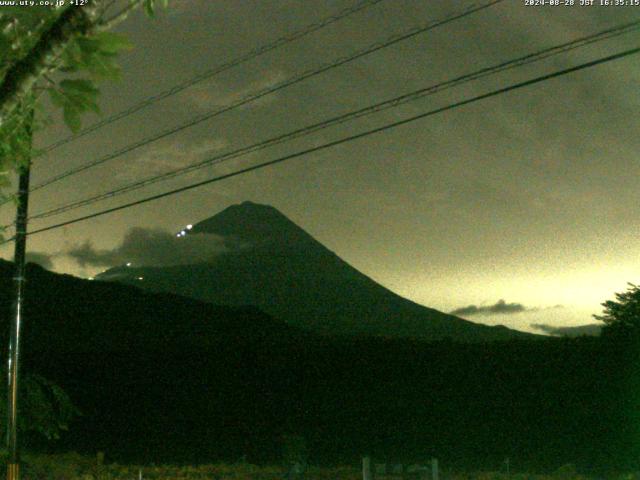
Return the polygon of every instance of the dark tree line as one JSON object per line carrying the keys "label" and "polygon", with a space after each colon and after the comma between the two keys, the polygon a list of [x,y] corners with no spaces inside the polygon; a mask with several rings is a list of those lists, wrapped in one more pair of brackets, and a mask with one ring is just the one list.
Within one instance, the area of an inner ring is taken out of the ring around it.
{"label": "dark tree line", "polygon": [[[418,462],[437,456],[443,468],[496,470],[508,456],[513,470],[546,471],[571,462],[587,472],[639,468],[640,359],[636,341],[629,335],[620,335],[472,344],[443,341],[434,343],[376,338],[323,337],[300,331],[252,309],[219,307],[169,295],[153,294],[130,287],[55,275],[35,267],[31,268],[24,350],[26,368],[60,385],[82,412],[56,446],[40,446],[94,454],[102,449],[110,460],[160,463],[234,461],[241,458],[260,463],[281,462],[286,438],[303,439],[308,461],[317,464],[355,463],[365,453],[382,462]],[[0,293],[10,281],[10,268],[0,274]],[[7,312],[9,300],[0,295],[0,312]]]}

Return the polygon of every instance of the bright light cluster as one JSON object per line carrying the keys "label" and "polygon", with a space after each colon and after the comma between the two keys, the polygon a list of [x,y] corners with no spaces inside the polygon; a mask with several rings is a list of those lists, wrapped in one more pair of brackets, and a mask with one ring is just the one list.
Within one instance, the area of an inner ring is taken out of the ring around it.
{"label": "bright light cluster", "polygon": [[188,224],[185,228],[186,229],[181,230],[176,236],[178,238],[186,236],[187,230],[191,230],[193,227],[193,225],[192,224]]}

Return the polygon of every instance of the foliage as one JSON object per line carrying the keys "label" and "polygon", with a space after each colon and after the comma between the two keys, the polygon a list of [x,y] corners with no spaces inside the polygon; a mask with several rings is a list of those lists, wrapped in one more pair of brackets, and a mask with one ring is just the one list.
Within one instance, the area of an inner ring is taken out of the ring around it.
{"label": "foliage", "polygon": [[[270,466],[260,467],[249,464],[242,464],[230,465],[226,464],[192,465],[181,466],[175,465],[121,465],[114,463],[101,466],[96,459],[72,453],[63,455],[26,455],[25,460],[24,475],[25,479],[105,480],[129,480],[137,477],[141,474],[144,479],[187,480],[207,480],[213,478],[228,480],[282,480],[286,472],[285,468],[277,466]],[[359,471],[352,469],[343,469],[315,469],[313,478],[319,480],[334,480],[338,478],[345,480],[357,480]]]}
{"label": "foliage", "polygon": [[[118,79],[120,71],[115,61],[119,53],[132,47],[126,37],[106,31],[126,17],[135,8],[142,5],[149,15],[153,15],[158,4],[166,6],[168,0],[126,0],[124,8],[122,3],[104,0],[93,0],[84,7],[71,5],[68,1],[59,6],[24,6],[1,6],[0,11],[0,189],[9,185],[11,173],[30,162],[32,154],[32,132],[41,126],[41,122],[34,118],[40,107],[43,92],[49,93],[52,105],[62,110],[65,123],[74,133],[81,129],[81,115],[88,111],[99,112],[97,100],[99,93],[97,82],[103,79]],[[60,387],[37,375],[26,375],[21,382],[21,411],[18,428],[24,432],[34,431],[50,439],[58,437],[61,431],[67,429],[70,420],[78,413],[67,395]],[[3,419],[6,406],[6,392],[0,389],[5,398],[0,398],[0,413]]]}
{"label": "foliage", "polygon": [[156,5],[159,4],[164,7],[166,8],[168,5],[168,0],[159,0],[161,1],[153,0],[144,0],[144,8],[146,13],[150,16],[154,16],[156,11]]}
{"label": "foliage", "polygon": [[[35,100],[32,96],[25,101],[16,115],[12,116],[6,124],[4,128],[0,128],[0,188],[7,187],[10,183],[9,173],[6,169],[6,161],[10,160],[13,167],[17,169],[27,164],[30,160],[31,146],[31,134],[29,130],[32,126],[22,120],[29,117],[35,105]],[[7,131],[6,135],[2,134]]]}
{"label": "foliage", "polygon": [[[121,35],[107,31],[120,21],[124,20],[133,9],[141,5],[149,16],[154,15],[158,6],[166,6],[168,0],[128,0],[123,3],[104,0],[92,0],[86,7],[73,6],[68,2],[59,7],[49,6],[32,7],[22,6],[5,6],[0,9],[0,146],[0,188],[7,186],[7,176],[18,168],[22,161],[31,155],[31,132],[33,125],[25,129],[25,123],[31,123],[33,109],[39,110],[43,93],[47,93],[53,105],[61,109],[65,123],[74,133],[81,129],[81,115],[87,112],[99,112],[97,99],[99,94],[98,80],[119,78],[120,72],[116,62],[119,53],[132,47],[126,38]],[[81,23],[75,18],[83,15],[87,17]]]}
{"label": "foliage", "polygon": [[[18,418],[18,427],[20,431],[27,433],[36,433],[48,439],[57,439],[63,431],[67,430],[70,422],[81,412],[74,406],[69,397],[59,386],[38,375],[31,374],[21,376],[20,387],[20,414]],[[6,389],[0,389],[0,418],[6,418],[7,394]],[[0,371],[2,378],[7,377]],[[4,421],[2,427],[4,435]]]}
{"label": "foliage", "polygon": [[[286,475],[286,468],[281,466],[260,466],[248,464],[217,464],[193,465],[123,465],[113,464],[101,465],[93,458],[72,453],[61,455],[26,455],[23,470],[23,479],[28,480],[34,479],[61,480],[129,480],[141,476],[146,479],[181,480],[208,480],[212,478],[219,480],[282,480]],[[446,472],[446,478],[453,480],[585,480],[590,477],[581,476],[568,466],[548,475],[537,475],[525,473],[513,473],[509,475],[499,472],[456,473]],[[303,477],[307,480],[359,480],[362,476],[360,469],[355,466],[345,466],[329,468],[311,467]],[[418,480],[419,476],[382,475],[376,476],[376,480]],[[618,480],[638,480],[638,474],[629,474],[607,477]]]}
{"label": "foliage", "polygon": [[[253,309],[222,307],[168,294],[155,294],[116,283],[83,280],[30,266],[26,274],[31,279],[24,309],[29,318],[29,341],[24,343],[25,365],[58,383],[82,406],[83,414],[75,423],[74,435],[65,435],[58,446],[92,454],[98,448],[106,450],[107,460],[187,463],[209,459],[233,461],[245,455],[249,462],[283,462],[283,434],[304,435],[310,464],[354,463],[363,452],[382,460],[416,464],[435,455],[443,468],[505,470],[503,459],[509,456],[511,471],[551,471],[570,461],[580,471],[640,468],[640,443],[635,432],[639,389],[629,382],[633,372],[629,349],[596,337],[474,344],[386,339],[318,336],[292,328]],[[10,263],[0,262],[0,312],[9,313],[12,270]]]}
{"label": "foliage", "polygon": [[640,331],[640,286],[630,283],[626,292],[618,293],[615,294],[616,300],[609,300],[603,303],[603,315],[594,315],[595,318],[604,322],[603,335],[623,335],[636,337]]}
{"label": "foliage", "polygon": [[290,465],[298,464],[302,466],[306,464],[308,455],[306,441],[304,436],[292,434],[292,435],[283,435],[283,459],[285,464]]}

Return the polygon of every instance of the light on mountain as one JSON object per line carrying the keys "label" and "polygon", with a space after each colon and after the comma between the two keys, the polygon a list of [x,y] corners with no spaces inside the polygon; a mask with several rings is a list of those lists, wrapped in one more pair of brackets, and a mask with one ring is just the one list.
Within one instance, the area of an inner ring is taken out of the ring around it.
{"label": "light on mountain", "polygon": [[193,227],[193,225],[191,224],[187,225],[186,228],[187,230],[191,230]]}
{"label": "light on mountain", "polygon": [[136,280],[139,280],[141,281],[145,278],[141,276],[140,276],[136,278],[138,279]]}
{"label": "light on mountain", "polygon": [[131,262],[127,262],[126,265],[128,267],[129,267],[133,264]]}

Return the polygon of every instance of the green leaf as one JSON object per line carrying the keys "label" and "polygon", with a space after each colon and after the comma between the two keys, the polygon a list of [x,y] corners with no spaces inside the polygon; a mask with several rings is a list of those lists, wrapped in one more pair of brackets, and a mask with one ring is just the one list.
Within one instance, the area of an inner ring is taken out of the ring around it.
{"label": "green leaf", "polygon": [[133,47],[132,43],[123,35],[111,32],[101,32],[92,36],[98,43],[99,50],[104,53],[116,54],[125,50],[131,50]]}
{"label": "green leaf", "polygon": [[80,49],[82,55],[92,55],[100,51],[100,42],[93,37],[84,36],[77,39],[77,44]]}
{"label": "green leaf", "polygon": [[87,103],[87,108],[97,114],[101,113],[100,112],[100,108],[98,104],[94,101],[90,101],[88,102]]}
{"label": "green leaf", "polygon": [[79,44],[77,40],[70,43],[65,49],[61,57],[62,61],[63,68],[69,71],[77,71],[79,67],[81,56],[81,49]]}
{"label": "green leaf", "polygon": [[153,0],[144,0],[143,7],[145,11],[146,14],[150,17],[156,16],[155,15],[155,1]]}
{"label": "green leaf", "polygon": [[115,62],[115,58],[111,58],[103,55],[98,55],[91,58],[90,62],[86,65],[86,69],[91,73],[98,77],[114,80],[119,80],[121,77],[121,69]]}
{"label": "green leaf", "polygon": [[2,32],[0,30],[0,61],[1,63],[5,57],[6,59],[11,48],[11,42],[9,38]]}
{"label": "green leaf", "polygon": [[86,94],[96,96],[98,93],[98,89],[94,85],[92,81],[85,79],[64,79],[59,84],[62,89],[66,91],[73,92],[77,92],[81,94]]}
{"label": "green leaf", "polygon": [[158,4],[165,9],[168,5],[168,0],[144,0],[143,5],[146,14],[150,17],[154,17],[156,12],[156,7]]}
{"label": "green leaf", "polygon": [[63,108],[66,102],[66,100],[63,94],[55,88],[48,88],[48,90],[49,96],[53,105],[60,108]]}
{"label": "green leaf", "polygon": [[63,116],[65,123],[73,133],[77,133],[81,129],[81,125],[80,112],[75,108],[71,107],[67,104],[64,109]]}
{"label": "green leaf", "polygon": [[89,110],[99,113],[99,107],[97,103],[97,98],[100,92],[95,86],[92,81],[84,79],[65,79],[59,83],[59,89],[50,88],[49,92],[53,105],[64,109],[65,121],[69,126],[77,124],[79,120],[75,118],[82,112]]}
{"label": "green leaf", "polygon": [[[78,49],[73,56],[68,56],[64,66],[76,67],[87,71],[98,77],[113,79],[119,79],[120,75],[120,69],[115,63],[117,53],[113,50],[117,45],[122,46],[125,44],[119,40],[114,40],[112,44],[102,45],[102,41],[97,37],[84,37],[78,40]],[[102,48],[105,45],[106,49]]]}

